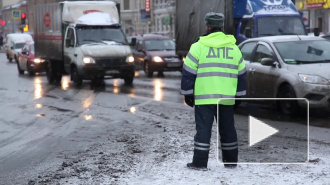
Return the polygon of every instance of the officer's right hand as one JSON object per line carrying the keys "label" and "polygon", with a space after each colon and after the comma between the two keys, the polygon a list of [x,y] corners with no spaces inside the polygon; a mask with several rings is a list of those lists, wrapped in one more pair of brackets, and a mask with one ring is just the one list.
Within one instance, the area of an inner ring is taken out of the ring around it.
{"label": "officer's right hand", "polygon": [[193,107],[194,107],[194,96],[185,96],[185,102],[188,106]]}

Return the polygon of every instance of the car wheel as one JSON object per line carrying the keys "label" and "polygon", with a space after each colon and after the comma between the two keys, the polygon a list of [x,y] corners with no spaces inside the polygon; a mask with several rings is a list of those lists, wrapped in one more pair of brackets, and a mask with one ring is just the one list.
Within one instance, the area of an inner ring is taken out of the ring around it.
{"label": "car wheel", "polygon": [[53,84],[60,83],[62,78],[62,74],[59,66],[55,66],[57,65],[53,62],[48,62],[46,65],[46,73],[47,79],[49,83],[49,84]]}
{"label": "car wheel", "polygon": [[131,85],[133,83],[135,72],[133,71],[131,72],[129,72],[125,74],[124,79],[125,85]]}
{"label": "car wheel", "polygon": [[150,64],[147,62],[145,62],[144,69],[145,73],[147,76],[148,77],[152,77],[153,75],[153,71],[150,70]]}
{"label": "car wheel", "polygon": [[[278,106],[278,107],[283,114],[291,116],[297,115],[299,111],[299,106],[296,100],[279,100],[277,104]],[[291,85],[288,84],[283,86],[279,89],[278,98],[296,98],[296,94],[295,94],[294,90]]]}
{"label": "car wheel", "polygon": [[31,76],[35,76],[35,72],[31,71],[29,71],[29,75]]}
{"label": "car wheel", "polygon": [[49,83],[50,84],[54,84],[55,82],[55,76],[54,76],[51,62],[49,62],[48,64],[47,62],[46,68],[46,72],[47,80]]}
{"label": "car wheel", "polygon": [[28,64],[27,64],[26,68],[27,66],[27,72],[28,72],[30,76],[34,76],[35,74],[35,72],[31,71],[30,70]]}
{"label": "car wheel", "polygon": [[158,71],[158,77],[162,77],[161,78],[165,77],[164,74],[164,72],[162,71]]}
{"label": "car wheel", "polygon": [[18,72],[20,75],[24,74],[24,70],[21,69],[19,63],[20,62],[17,62],[17,66]]}
{"label": "car wheel", "polygon": [[79,73],[77,67],[73,67],[71,71],[71,73],[72,81],[73,81],[75,86],[80,87],[78,86],[82,86],[82,84],[83,80],[81,75]]}
{"label": "car wheel", "polygon": [[11,59],[7,53],[7,58],[9,62],[12,62],[12,57]]}
{"label": "car wheel", "polygon": [[18,63],[18,59],[16,55],[14,55],[15,62]]}

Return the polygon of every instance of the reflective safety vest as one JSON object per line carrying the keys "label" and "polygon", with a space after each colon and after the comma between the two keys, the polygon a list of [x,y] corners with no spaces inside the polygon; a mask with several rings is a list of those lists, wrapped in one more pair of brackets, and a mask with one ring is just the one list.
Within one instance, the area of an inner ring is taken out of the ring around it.
{"label": "reflective safety vest", "polygon": [[[184,62],[181,89],[181,94],[186,95],[194,95],[196,105],[218,104],[217,103],[224,105],[232,105],[236,102],[233,100],[220,100],[223,98],[234,98],[237,96],[241,96],[246,94],[246,72],[245,63],[242,57],[242,55],[239,49],[235,44],[236,40],[232,35],[226,35],[221,32],[216,32],[208,35],[200,37],[199,41],[192,45]],[[193,83],[192,80],[196,80]],[[188,85],[193,84],[194,86]]]}

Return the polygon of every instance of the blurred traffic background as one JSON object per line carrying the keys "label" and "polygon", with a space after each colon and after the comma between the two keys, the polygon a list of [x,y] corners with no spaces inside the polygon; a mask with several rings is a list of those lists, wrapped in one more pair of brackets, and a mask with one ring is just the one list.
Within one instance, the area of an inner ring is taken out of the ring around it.
{"label": "blurred traffic background", "polygon": [[[147,33],[156,33],[164,35],[174,39],[175,35],[176,0],[112,0],[120,4],[121,23],[123,31],[129,36]],[[28,13],[29,4],[29,0],[0,0],[0,6],[1,10],[0,17],[1,32],[5,35],[9,33],[24,31],[33,34],[33,28],[29,26],[29,22],[32,21],[33,13]],[[318,1],[296,0],[292,0],[296,8],[302,16],[308,33],[312,34],[315,28],[319,30],[321,35],[329,33],[329,23],[330,1]],[[42,0],[49,3],[51,1]],[[56,0],[53,2],[61,2]]]}
{"label": "blurred traffic background", "polygon": [[[304,35],[311,38],[307,39],[307,43],[323,43],[322,37],[329,39],[329,17],[330,1],[311,1],[307,0],[279,1],[271,0],[249,1],[213,1],[137,0],[113,0],[118,10],[120,27],[126,40],[115,42],[130,46],[131,54],[125,60],[130,61],[134,59],[135,70],[128,69],[122,74],[108,78],[101,74],[90,81],[105,85],[101,89],[105,90],[109,86],[114,93],[125,92],[137,92],[142,96],[149,96],[158,101],[165,99],[182,103],[184,102],[179,92],[182,66],[190,45],[205,31],[203,17],[207,11],[222,11],[226,16],[225,32],[234,34],[242,51],[247,67],[257,71],[248,71],[248,97],[276,98],[280,97],[307,98],[318,108],[330,108],[330,96],[327,89],[330,83],[328,76],[316,73],[320,71],[310,66],[315,65],[319,66],[319,60],[313,64],[309,61],[300,61],[299,59],[285,58],[277,52],[284,50],[272,44],[280,38],[284,42],[294,42],[304,37],[291,38],[283,37],[267,39],[268,36],[287,35]],[[53,23],[55,19],[50,15],[56,10],[49,8],[39,10],[38,7],[45,4],[57,4],[61,0],[1,0],[0,25],[2,48],[1,62],[6,63],[14,71],[19,74],[18,79],[26,76],[25,71],[32,79],[41,77],[44,86],[48,86],[47,81],[51,84],[58,81],[66,88],[75,88],[77,84],[85,88],[90,88],[89,81],[82,82],[84,76],[78,75],[78,67],[63,72],[62,82],[59,76],[44,72],[55,71],[46,68],[53,62],[40,56],[56,51],[48,45],[40,45],[39,41],[47,37],[36,37],[40,27],[47,27],[47,33],[52,34],[58,32],[60,27]],[[257,87],[262,78],[264,84],[273,85],[276,78],[272,77],[272,81],[267,81],[272,74],[265,73],[270,68],[280,68],[287,65],[291,67],[300,63],[309,64],[308,69],[314,69],[312,73],[302,69],[295,70],[296,84],[284,84],[274,85],[275,89]],[[321,55],[322,63],[329,63],[329,58],[322,57],[328,54],[327,44],[312,44],[307,49],[307,54],[314,53]],[[256,42],[271,42],[263,46],[265,50],[260,49]],[[296,88],[298,82],[300,89],[292,96],[292,86]],[[55,40],[59,38],[64,42],[64,34],[56,36]],[[265,66],[261,61],[265,58],[273,58],[265,62]],[[259,61],[257,67],[254,66],[254,59]],[[321,68],[325,69],[327,64],[322,64]],[[290,105],[281,105],[283,109]],[[284,25],[287,31],[280,27]],[[250,39],[259,37],[264,39]],[[273,66],[274,61],[279,64]],[[229,11],[228,6],[234,9]],[[105,72],[112,73],[111,69]],[[283,90],[284,87],[291,90]],[[301,95],[302,91],[307,92]],[[101,62],[96,59],[96,63]],[[168,93],[159,93],[169,91]]]}

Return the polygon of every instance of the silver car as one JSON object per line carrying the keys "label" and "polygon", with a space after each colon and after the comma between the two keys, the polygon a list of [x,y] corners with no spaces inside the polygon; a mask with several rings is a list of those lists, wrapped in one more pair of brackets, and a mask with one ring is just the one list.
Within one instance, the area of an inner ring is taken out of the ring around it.
{"label": "silver car", "polygon": [[[246,40],[239,45],[246,63],[247,75],[247,98],[305,98],[309,100],[310,108],[330,109],[330,41],[319,37],[315,37],[291,35],[292,36],[281,36],[263,37]],[[286,114],[296,114],[300,107],[306,107],[306,101],[278,101],[277,106]]]}

